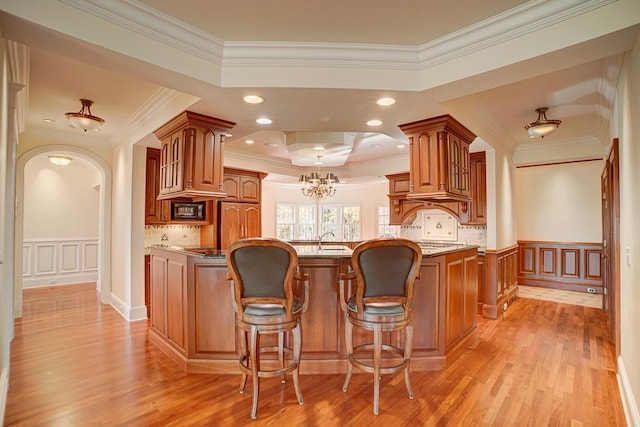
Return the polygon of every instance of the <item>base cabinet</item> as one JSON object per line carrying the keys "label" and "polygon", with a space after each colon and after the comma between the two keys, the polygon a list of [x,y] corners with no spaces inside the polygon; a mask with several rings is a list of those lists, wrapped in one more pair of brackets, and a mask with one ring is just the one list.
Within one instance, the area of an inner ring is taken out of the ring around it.
{"label": "base cabinet", "polygon": [[477,255],[475,253],[468,253],[462,252],[449,255],[446,256],[446,296],[447,323],[445,344],[447,348],[455,344],[466,335],[468,331],[477,327],[476,313],[477,307]]}
{"label": "base cabinet", "polygon": [[151,293],[151,328],[169,342],[178,352],[185,353],[186,324],[187,282],[187,255],[167,251],[157,252],[152,249],[151,260],[151,281],[150,285]]}
{"label": "base cabinet", "polygon": [[[228,270],[224,258],[210,258],[187,254],[178,260],[170,250],[152,248],[152,259],[152,324],[150,340],[186,372],[195,373],[238,373],[237,354],[238,344],[230,283],[226,276]],[[420,279],[416,281],[413,312],[414,338],[411,366],[414,371],[441,369],[454,360],[477,339],[475,271],[476,249],[469,249],[452,254],[423,258]],[[308,274],[310,287],[308,311],[302,316],[303,340],[301,370],[302,374],[329,374],[344,373],[346,360],[345,337],[345,316],[341,309],[338,280],[341,274],[350,270],[350,258],[346,256],[324,257],[300,256],[299,261],[301,272]],[[387,332],[383,337],[384,342],[402,346],[403,334]],[[366,331],[354,335],[354,344],[370,341]],[[167,283],[175,279],[175,284]]]}

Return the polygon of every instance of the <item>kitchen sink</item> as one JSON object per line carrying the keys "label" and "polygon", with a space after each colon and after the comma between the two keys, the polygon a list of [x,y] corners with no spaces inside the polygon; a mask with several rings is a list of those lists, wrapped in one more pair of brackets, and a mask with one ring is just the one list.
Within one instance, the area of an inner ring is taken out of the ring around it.
{"label": "kitchen sink", "polygon": [[349,248],[345,246],[322,246],[321,249],[323,251],[345,251],[349,250]]}

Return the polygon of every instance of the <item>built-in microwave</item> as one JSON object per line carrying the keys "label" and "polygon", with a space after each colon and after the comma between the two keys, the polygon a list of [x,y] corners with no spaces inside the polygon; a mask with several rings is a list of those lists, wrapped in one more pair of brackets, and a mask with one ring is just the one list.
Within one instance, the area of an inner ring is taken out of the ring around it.
{"label": "built-in microwave", "polygon": [[171,220],[205,220],[206,210],[206,202],[171,202]]}

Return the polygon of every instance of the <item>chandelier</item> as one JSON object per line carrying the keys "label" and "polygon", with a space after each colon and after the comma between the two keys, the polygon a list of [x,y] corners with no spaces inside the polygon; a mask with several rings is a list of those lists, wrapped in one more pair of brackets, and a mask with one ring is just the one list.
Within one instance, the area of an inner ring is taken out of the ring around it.
{"label": "chandelier", "polygon": [[[336,184],[340,183],[338,176],[331,172],[327,173],[325,177],[321,177],[319,172],[313,172],[309,175],[302,174],[298,181],[301,185],[301,190],[303,195],[316,199],[321,199],[327,197],[332,197],[336,192]],[[315,164],[322,164],[321,159],[322,156],[318,156],[318,160]]]}
{"label": "chandelier", "polygon": [[528,131],[530,139],[531,138],[539,137],[543,138],[548,135],[552,133],[558,128],[561,123],[561,120],[551,120],[547,119],[546,115],[547,107],[542,107],[535,110],[538,114],[538,117],[536,121],[528,124],[523,127]]}
{"label": "chandelier", "polygon": [[86,99],[80,99],[82,107],[80,111],[76,113],[72,112],[66,113],[65,116],[73,126],[86,132],[88,130],[98,130],[105,121],[105,120],[97,116],[92,115],[90,107],[93,103],[93,101]]}

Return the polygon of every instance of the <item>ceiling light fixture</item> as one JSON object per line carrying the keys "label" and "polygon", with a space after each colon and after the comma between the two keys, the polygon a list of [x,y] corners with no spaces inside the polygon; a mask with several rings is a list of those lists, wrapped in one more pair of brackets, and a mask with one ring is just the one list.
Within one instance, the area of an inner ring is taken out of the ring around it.
{"label": "ceiling light fixture", "polygon": [[105,121],[105,120],[97,116],[92,115],[90,107],[93,103],[93,101],[86,99],[80,99],[82,106],[81,110],[76,113],[70,112],[65,114],[65,116],[73,126],[86,132],[88,130],[98,130]]}
{"label": "ceiling light fixture", "polygon": [[50,162],[55,165],[58,166],[66,166],[70,164],[73,159],[71,157],[58,155],[50,155],[52,156],[48,156]]}
{"label": "ceiling light fixture", "polygon": [[549,135],[555,131],[559,126],[562,122],[559,120],[551,120],[547,119],[546,115],[547,107],[540,107],[535,110],[538,114],[537,120],[524,126],[524,127],[528,132],[530,138],[538,137],[543,138]]}
{"label": "ceiling light fixture", "polygon": [[368,121],[365,123],[369,126],[378,126],[382,125],[383,122],[381,120],[375,119],[373,119]]}
{"label": "ceiling light fixture", "polygon": [[243,97],[244,102],[251,104],[259,104],[263,102],[264,102],[264,98],[260,97],[262,96],[252,95],[248,95]]}
{"label": "ceiling light fixture", "polygon": [[248,139],[246,141],[245,139],[245,144],[254,144],[254,140]]}
{"label": "ceiling light fixture", "polygon": [[[325,177],[320,177],[319,171],[313,172],[309,175],[301,174],[298,182],[301,184],[301,190],[303,195],[316,199],[321,199],[327,197],[332,197],[336,191],[336,184],[340,183],[338,176],[331,172],[327,173]],[[322,164],[321,160],[322,156],[317,156],[318,160],[313,164]]]}
{"label": "ceiling light fixture", "polygon": [[394,98],[388,97],[384,97],[377,100],[376,103],[381,106],[387,106],[395,104],[396,100]]}
{"label": "ceiling light fixture", "polygon": [[256,119],[256,122],[259,124],[266,125],[271,124],[274,122],[270,119],[265,117],[260,118]]}

